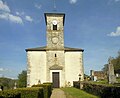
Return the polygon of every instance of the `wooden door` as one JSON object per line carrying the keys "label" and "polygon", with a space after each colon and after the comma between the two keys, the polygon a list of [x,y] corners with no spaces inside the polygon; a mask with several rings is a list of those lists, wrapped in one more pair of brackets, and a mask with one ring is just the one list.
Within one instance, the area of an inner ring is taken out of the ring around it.
{"label": "wooden door", "polygon": [[55,88],[59,88],[59,72],[53,72],[52,74],[53,86]]}

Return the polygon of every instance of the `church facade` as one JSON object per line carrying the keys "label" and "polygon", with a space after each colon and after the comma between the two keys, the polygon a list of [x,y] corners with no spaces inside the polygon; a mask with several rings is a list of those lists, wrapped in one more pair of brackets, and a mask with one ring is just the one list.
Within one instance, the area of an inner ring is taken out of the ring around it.
{"label": "church facade", "polygon": [[35,84],[47,82],[53,82],[53,87],[58,87],[73,86],[73,81],[78,81],[79,79],[79,74],[82,82],[83,78],[84,80],[84,76],[83,57],[83,49],[74,48],[66,47],[64,45],[64,28],[65,14],[63,13],[45,13],[44,16],[45,16],[46,28],[47,45],[45,47],[41,47],[33,48],[26,49],[27,57],[27,86],[29,87]]}

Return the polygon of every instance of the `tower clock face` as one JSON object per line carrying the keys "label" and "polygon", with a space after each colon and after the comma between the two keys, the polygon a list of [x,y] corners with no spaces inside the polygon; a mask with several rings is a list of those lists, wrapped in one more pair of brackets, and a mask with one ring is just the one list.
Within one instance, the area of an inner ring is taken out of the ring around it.
{"label": "tower clock face", "polygon": [[52,38],[52,42],[53,44],[57,44],[59,39],[57,39],[59,38],[55,36],[53,37]]}
{"label": "tower clock face", "polygon": [[53,25],[57,25],[57,20],[54,20],[52,21]]}

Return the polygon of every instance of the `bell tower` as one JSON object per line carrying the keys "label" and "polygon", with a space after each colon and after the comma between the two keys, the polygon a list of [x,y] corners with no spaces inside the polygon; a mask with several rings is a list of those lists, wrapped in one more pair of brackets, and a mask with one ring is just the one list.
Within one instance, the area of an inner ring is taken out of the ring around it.
{"label": "bell tower", "polygon": [[79,73],[81,76],[81,80],[84,80],[84,76],[83,57],[83,51],[85,50],[78,48],[64,47],[64,30],[65,14],[63,13],[45,13],[44,16],[45,16],[46,30],[46,35],[47,43],[46,47],[38,47],[26,49],[27,55],[27,86],[30,87],[33,85],[37,85],[39,82],[40,81],[42,83],[48,82],[52,82],[53,83],[53,87],[58,87],[73,86],[73,81],[78,81],[78,77]]}
{"label": "bell tower", "polygon": [[46,26],[47,40],[47,48],[50,49],[64,49],[64,26],[65,14],[61,13],[45,13],[45,18]]}

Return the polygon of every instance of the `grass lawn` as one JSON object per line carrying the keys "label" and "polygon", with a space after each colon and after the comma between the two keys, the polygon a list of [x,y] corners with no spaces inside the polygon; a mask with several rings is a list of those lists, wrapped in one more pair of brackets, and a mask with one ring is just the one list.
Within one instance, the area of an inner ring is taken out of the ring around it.
{"label": "grass lawn", "polygon": [[66,94],[66,98],[100,98],[97,96],[95,96],[84,91],[73,87],[70,87],[66,88],[61,88],[65,93]]}

